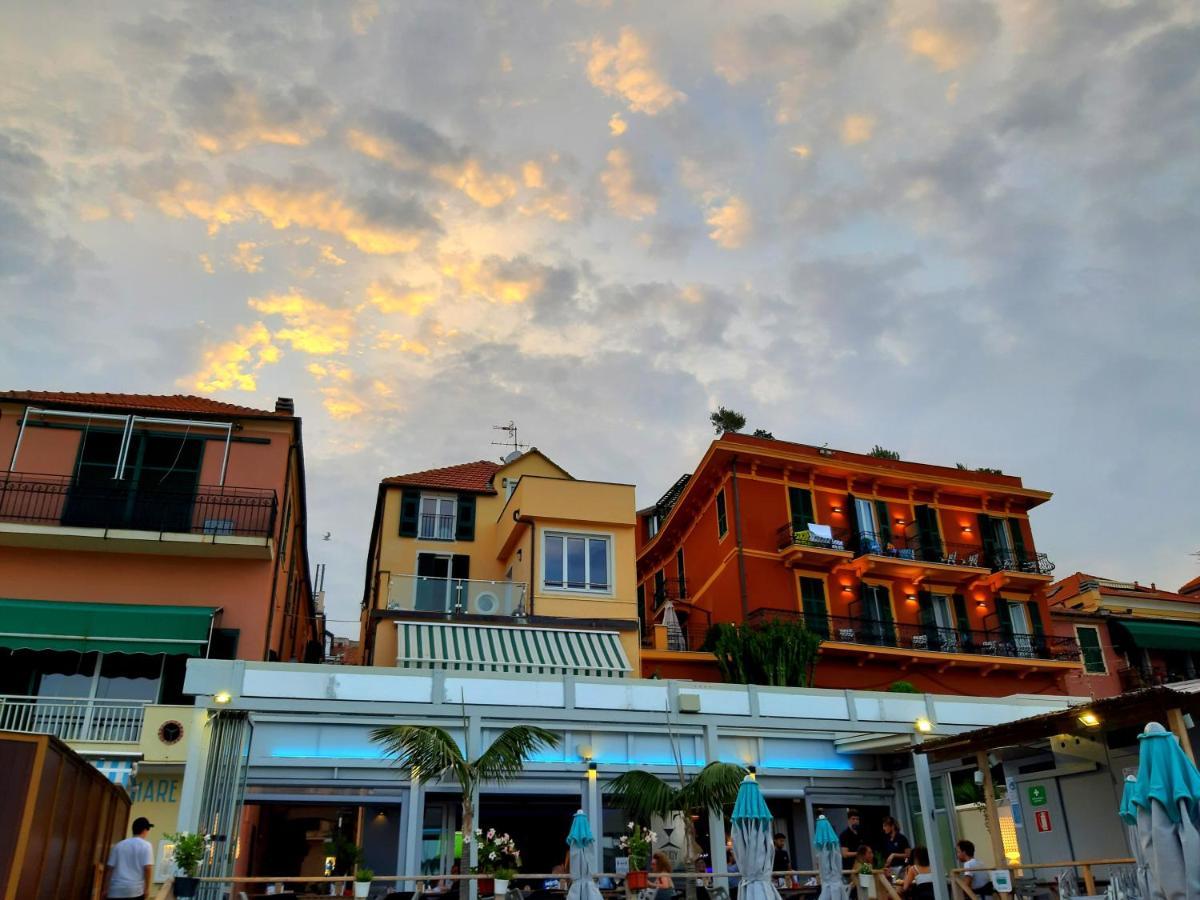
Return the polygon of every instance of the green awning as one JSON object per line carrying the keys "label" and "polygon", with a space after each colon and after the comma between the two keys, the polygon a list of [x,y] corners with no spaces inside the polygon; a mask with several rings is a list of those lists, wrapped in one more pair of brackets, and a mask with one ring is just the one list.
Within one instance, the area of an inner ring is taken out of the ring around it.
{"label": "green awning", "polygon": [[217,608],[191,606],[116,604],[0,599],[0,646],[12,649],[160,654],[200,656],[209,638],[212,618]]}
{"label": "green awning", "polygon": [[404,668],[430,668],[457,671],[588,675],[623,677],[632,671],[616,632],[441,623],[398,622],[398,642],[397,665]]}
{"label": "green awning", "polygon": [[1111,621],[1112,625],[1126,636],[1129,641],[1136,647],[1151,649],[1194,651],[1200,652],[1200,624],[1194,624],[1156,620],[1150,621],[1125,619]]}

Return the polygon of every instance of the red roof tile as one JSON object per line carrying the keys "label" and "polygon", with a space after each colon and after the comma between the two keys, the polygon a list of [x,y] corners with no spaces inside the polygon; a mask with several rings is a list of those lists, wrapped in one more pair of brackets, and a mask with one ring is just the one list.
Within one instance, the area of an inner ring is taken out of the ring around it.
{"label": "red roof tile", "polygon": [[1188,582],[1179,589],[1178,594],[1191,595],[1200,593],[1200,575]]}
{"label": "red roof tile", "polygon": [[383,484],[405,485],[492,494],[497,493],[491,483],[495,473],[502,467],[499,463],[483,460],[395,476],[383,479]]}
{"label": "red roof tile", "polygon": [[195,395],[164,395],[30,391],[0,391],[0,401],[20,401],[58,406],[108,409],[139,412],[203,414],[210,415],[273,416],[287,417],[288,414],[242,406]]}

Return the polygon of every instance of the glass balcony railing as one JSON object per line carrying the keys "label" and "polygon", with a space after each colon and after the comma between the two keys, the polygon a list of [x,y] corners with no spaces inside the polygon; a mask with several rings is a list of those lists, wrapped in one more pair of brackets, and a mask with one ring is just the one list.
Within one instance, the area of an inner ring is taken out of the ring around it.
{"label": "glass balcony railing", "polygon": [[459,579],[397,574],[389,577],[387,608],[393,610],[450,615],[477,615],[510,616],[526,610],[526,586],[524,582]]}

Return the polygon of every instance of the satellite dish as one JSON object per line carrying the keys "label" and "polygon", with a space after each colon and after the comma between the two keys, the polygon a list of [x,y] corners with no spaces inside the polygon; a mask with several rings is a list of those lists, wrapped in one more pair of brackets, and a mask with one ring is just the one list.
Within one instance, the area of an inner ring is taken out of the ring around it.
{"label": "satellite dish", "polygon": [[518,450],[514,450],[509,453],[502,459],[505,464],[512,462],[522,456],[522,451]]}

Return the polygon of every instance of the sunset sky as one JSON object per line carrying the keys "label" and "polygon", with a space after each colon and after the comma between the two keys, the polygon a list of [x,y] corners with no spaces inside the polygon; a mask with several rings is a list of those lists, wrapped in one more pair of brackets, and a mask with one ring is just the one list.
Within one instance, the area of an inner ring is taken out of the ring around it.
{"label": "sunset sky", "polygon": [[1200,572],[1200,195],[1200,5],[1194,2],[664,2],[458,2],[64,3],[8,0],[0,23],[0,388],[198,393],[269,409],[278,395],[293,396],[305,423],[312,561],[328,563],[332,631],[353,633],[376,485],[380,476],[500,455],[492,425],[515,420],[522,436],[579,477],[636,483],[644,505],[695,464],[712,436],[707,413],[723,403],[780,437],[863,452],[878,443],[914,461],[996,467],[1056,496],[1033,515],[1037,542],[1059,568],[1176,587]]}

